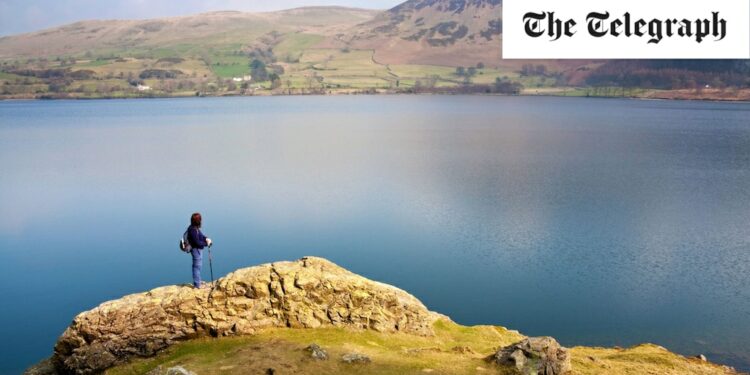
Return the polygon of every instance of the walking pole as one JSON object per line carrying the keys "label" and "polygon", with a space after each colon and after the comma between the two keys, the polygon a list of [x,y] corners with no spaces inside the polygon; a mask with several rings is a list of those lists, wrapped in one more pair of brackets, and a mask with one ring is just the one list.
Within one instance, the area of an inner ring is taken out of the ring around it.
{"label": "walking pole", "polygon": [[213,288],[214,279],[212,265],[212,258],[211,247],[210,245],[208,250],[209,254],[209,259],[211,278],[212,282],[212,286]]}

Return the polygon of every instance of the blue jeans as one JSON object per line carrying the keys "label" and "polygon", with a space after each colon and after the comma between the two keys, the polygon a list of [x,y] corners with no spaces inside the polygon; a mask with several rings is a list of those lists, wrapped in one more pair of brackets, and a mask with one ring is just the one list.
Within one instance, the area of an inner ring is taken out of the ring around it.
{"label": "blue jeans", "polygon": [[192,264],[193,284],[196,288],[200,288],[201,284],[201,279],[202,257],[202,251],[197,249],[192,249],[191,253],[192,255]]}

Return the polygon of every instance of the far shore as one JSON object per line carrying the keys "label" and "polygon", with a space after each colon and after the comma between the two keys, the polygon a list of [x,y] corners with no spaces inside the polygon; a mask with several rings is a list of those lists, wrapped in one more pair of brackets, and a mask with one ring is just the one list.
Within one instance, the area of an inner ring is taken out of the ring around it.
{"label": "far shore", "polygon": [[561,97],[584,98],[680,101],[724,102],[743,103],[750,103],[750,89],[742,89],[734,90],[735,95],[728,95],[726,90],[709,89],[700,91],[692,90],[654,90],[642,91],[642,95],[592,95],[580,94],[587,88],[556,88],[554,89],[536,90],[530,89],[518,94],[480,93],[440,92],[412,92],[376,89],[366,90],[342,90],[323,92],[279,92],[263,91],[252,94],[230,94],[191,93],[141,95],[123,96],[85,96],[63,95],[35,95],[11,97],[0,97],[0,101],[40,101],[51,100],[55,101],[68,100],[109,100],[152,99],[201,98],[246,97],[316,96],[398,95],[437,96],[504,96],[527,97]]}

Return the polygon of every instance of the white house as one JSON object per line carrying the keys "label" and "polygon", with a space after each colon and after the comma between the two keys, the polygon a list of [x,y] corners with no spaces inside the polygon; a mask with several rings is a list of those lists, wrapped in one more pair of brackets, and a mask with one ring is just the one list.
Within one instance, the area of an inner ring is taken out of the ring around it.
{"label": "white house", "polygon": [[150,91],[151,89],[151,87],[150,86],[138,84],[137,87],[138,90],[141,91]]}
{"label": "white house", "polygon": [[252,76],[250,75],[246,75],[242,77],[234,77],[231,79],[235,82],[248,82],[252,80]]}

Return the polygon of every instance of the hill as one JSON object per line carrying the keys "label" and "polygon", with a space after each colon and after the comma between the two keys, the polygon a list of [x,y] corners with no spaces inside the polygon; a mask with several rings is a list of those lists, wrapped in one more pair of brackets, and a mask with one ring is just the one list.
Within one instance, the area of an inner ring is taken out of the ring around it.
{"label": "hill", "polygon": [[466,0],[462,1],[440,0],[410,0],[378,15],[372,20],[362,24],[344,34],[337,35],[331,42],[347,45],[356,49],[374,49],[376,60],[389,64],[414,64],[460,66],[474,66],[480,62],[487,64],[496,64],[501,58],[502,9],[500,0]]}
{"label": "hill", "polygon": [[64,373],[89,374],[105,371],[111,374],[186,374],[192,372],[203,374],[285,374],[356,373],[387,374],[425,373],[462,374],[478,373],[511,374],[517,369],[528,371],[542,369],[548,375],[581,374],[736,374],[732,369],[695,358],[684,358],[656,345],[640,345],[629,349],[561,348],[553,338],[527,338],[517,332],[498,326],[464,327],[437,313],[431,312],[417,299],[403,290],[356,275],[324,259],[308,257],[294,262],[280,262],[238,270],[217,281],[212,289],[194,289],[189,286],[169,286],[107,302],[90,311],[79,314],[55,345],[53,357],[28,370],[29,375]]}
{"label": "hill", "polygon": [[60,27],[30,33],[0,38],[0,59],[48,58],[62,56],[73,56],[86,54],[100,56],[115,54],[128,56],[149,55],[164,57],[187,57],[207,53],[244,49],[269,33],[290,34],[332,35],[375,16],[379,11],[339,7],[308,7],[267,13],[250,13],[233,11],[213,12],[189,16],[144,20],[95,20],[78,22]]}
{"label": "hill", "polygon": [[107,98],[163,96],[305,94],[309,93],[444,92],[519,93],[523,87],[552,88],[562,83],[564,73],[557,62],[538,63],[533,74],[522,73],[522,62],[500,61],[500,10],[498,1],[474,0],[467,2],[438,0],[426,2],[413,0],[386,11],[378,11],[336,7],[303,8],[266,13],[217,12],[191,16],[146,20],[109,20],[87,21],[27,34],[0,38],[0,98]]}
{"label": "hill", "polygon": [[383,11],[336,7],[308,7],[267,13],[215,12],[189,16],[142,20],[91,20],[25,34],[0,38],[0,99],[57,98],[115,98],[183,96],[385,93],[480,93],[746,100],[750,97],[750,65],[745,61],[666,61],[502,60],[502,0],[409,0],[391,9]]}

